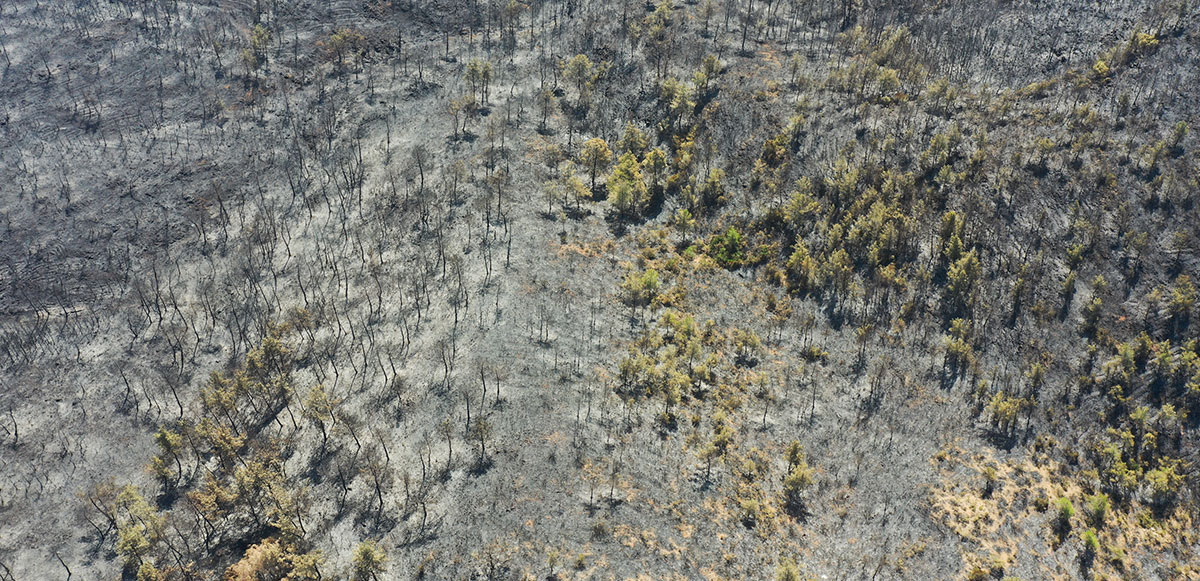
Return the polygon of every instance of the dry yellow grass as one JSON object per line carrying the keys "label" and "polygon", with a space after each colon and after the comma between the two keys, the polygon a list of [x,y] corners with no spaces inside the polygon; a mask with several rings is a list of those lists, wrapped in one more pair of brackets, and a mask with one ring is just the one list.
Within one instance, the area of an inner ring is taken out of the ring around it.
{"label": "dry yellow grass", "polygon": [[[931,462],[942,472],[943,482],[930,492],[930,515],[961,538],[963,557],[963,577],[977,569],[989,572],[1003,571],[1023,559],[1036,561],[1046,578],[1072,578],[1075,564],[1070,557],[1082,549],[1082,534],[1091,527],[1084,507],[1089,496],[1096,493],[1085,480],[1077,476],[1067,467],[1043,454],[1034,454],[1032,458],[997,458],[992,451],[969,452],[957,446],[951,446],[937,453]],[[1174,553],[1186,555],[1197,539],[1192,519],[1185,510],[1177,510],[1159,520],[1149,519],[1149,508],[1136,505],[1130,507],[1109,509],[1103,527],[1095,531],[1102,547],[1089,572],[1096,578],[1138,578],[1148,573],[1139,570],[1139,563],[1156,560],[1157,556]],[[1059,498],[1069,499],[1077,509],[1062,539],[1052,525],[1055,512],[1054,503]],[[1182,563],[1178,568],[1180,578],[1200,578],[1200,569]],[[994,485],[991,494],[985,494],[988,471],[993,471]],[[1060,566],[1050,567],[1056,561]]]}

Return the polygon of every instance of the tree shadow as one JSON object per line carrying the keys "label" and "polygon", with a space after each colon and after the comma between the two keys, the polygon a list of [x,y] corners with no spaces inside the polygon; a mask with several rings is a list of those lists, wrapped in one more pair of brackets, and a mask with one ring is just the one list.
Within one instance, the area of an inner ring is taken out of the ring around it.
{"label": "tree shadow", "polygon": [[471,466],[468,472],[473,476],[477,477],[487,473],[494,465],[493,457],[488,457],[477,459]]}
{"label": "tree shadow", "polygon": [[593,213],[590,209],[580,206],[582,207],[569,207],[563,210],[569,219],[576,220],[580,220],[592,215]]}
{"label": "tree shadow", "polygon": [[873,393],[866,395],[859,405],[859,410],[862,414],[861,421],[868,421],[880,410],[883,399],[883,390],[881,389]]}
{"label": "tree shadow", "polygon": [[369,532],[368,536],[379,537],[391,531],[399,524],[399,520],[394,514],[387,511],[368,510],[358,514],[354,520],[355,526]]}
{"label": "tree shadow", "polygon": [[1016,444],[1018,440],[1015,434],[992,428],[988,428],[983,430],[982,436],[984,440],[994,447],[1006,451],[1011,451]]}
{"label": "tree shadow", "polygon": [[958,381],[961,376],[961,372],[956,365],[947,366],[943,365],[939,373],[939,387],[944,391],[951,391],[953,387]]}
{"label": "tree shadow", "polygon": [[806,524],[812,515],[812,513],[808,507],[806,502],[803,501],[785,502],[785,512],[802,524]]}
{"label": "tree shadow", "polygon": [[629,224],[624,219],[619,217],[615,212],[610,212],[606,219],[610,233],[615,238],[620,238],[626,235],[629,229]]}
{"label": "tree shadow", "polygon": [[403,538],[397,543],[397,547],[402,548],[414,548],[427,545],[438,539],[440,529],[444,521],[444,517],[438,516],[426,523],[423,527],[419,527],[415,530],[406,531]]}
{"label": "tree shadow", "polygon": [[860,350],[856,355],[854,360],[850,368],[854,379],[858,379],[864,374],[867,368],[867,358],[865,350]]}
{"label": "tree shadow", "polygon": [[162,493],[157,496],[156,500],[156,504],[159,510],[166,510],[173,506],[180,496],[180,486],[178,485],[165,487]]}

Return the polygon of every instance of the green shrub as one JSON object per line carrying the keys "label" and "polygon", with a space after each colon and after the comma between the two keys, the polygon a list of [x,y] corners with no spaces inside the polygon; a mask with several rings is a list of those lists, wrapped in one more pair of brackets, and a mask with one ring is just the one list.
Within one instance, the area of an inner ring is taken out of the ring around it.
{"label": "green shrub", "polygon": [[1069,499],[1064,497],[1057,500],[1057,524],[1061,531],[1069,531],[1071,527],[1070,520],[1075,516],[1075,509],[1072,503]]}
{"label": "green shrub", "polygon": [[353,578],[360,581],[373,580],[377,579],[379,574],[383,572],[387,554],[374,541],[368,540],[363,542],[355,549],[353,560]]}
{"label": "green shrub", "polygon": [[760,507],[759,502],[754,499],[742,499],[740,503],[742,511],[742,521],[745,526],[752,527],[756,525],[759,519]]}
{"label": "green shrub", "polygon": [[625,153],[619,159],[617,164],[607,182],[608,200],[619,213],[628,217],[640,215],[649,201],[648,190],[642,174],[642,166],[636,157],[630,153]]}
{"label": "green shrub", "polygon": [[824,361],[828,356],[828,352],[816,345],[810,345],[801,351],[800,355],[806,362]]}
{"label": "green shrub", "polygon": [[650,304],[658,294],[661,285],[657,271],[652,268],[640,273],[632,272],[627,275],[621,286],[624,293],[624,301],[631,306],[644,306]]}
{"label": "green shrub", "polygon": [[1097,529],[1103,528],[1109,507],[1110,501],[1109,496],[1103,493],[1099,493],[1087,498],[1087,511],[1090,524]]}
{"label": "green shrub", "polygon": [[783,484],[785,504],[789,512],[795,515],[803,511],[803,494],[814,482],[813,470],[802,459],[791,471],[784,480]]}
{"label": "green shrub", "polygon": [[996,488],[998,477],[996,469],[992,466],[986,466],[983,471],[983,475],[985,480],[984,497],[990,497]]}
{"label": "green shrub", "polygon": [[1101,547],[1100,542],[1094,530],[1090,529],[1084,531],[1082,536],[1084,543],[1084,559],[1089,562],[1095,558],[1099,554]]}
{"label": "green shrub", "polygon": [[1176,459],[1161,458],[1158,467],[1145,473],[1145,479],[1150,488],[1152,504],[1161,508],[1169,505],[1175,501],[1181,491],[1183,483],[1183,477],[1178,470],[1182,462]]}
{"label": "green shrub", "polygon": [[972,249],[950,265],[947,275],[947,287],[950,299],[956,309],[969,309],[970,305],[974,303],[976,287],[982,273],[981,264],[974,249]]}
{"label": "green shrub", "polygon": [[744,242],[741,234],[736,228],[731,226],[725,233],[714,236],[710,242],[709,247],[710,254],[721,266],[728,267],[740,266],[745,261]]}
{"label": "green shrub", "polygon": [[783,558],[777,570],[776,577],[777,581],[801,581],[800,573],[794,561],[790,559]]}

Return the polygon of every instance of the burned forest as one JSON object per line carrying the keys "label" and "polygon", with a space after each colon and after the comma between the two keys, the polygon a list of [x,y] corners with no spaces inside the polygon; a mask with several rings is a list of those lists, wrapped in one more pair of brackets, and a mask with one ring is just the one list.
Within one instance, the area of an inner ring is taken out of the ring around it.
{"label": "burned forest", "polygon": [[0,581],[106,579],[146,581],[806,579],[1200,579],[1200,3],[1190,0],[0,0]]}

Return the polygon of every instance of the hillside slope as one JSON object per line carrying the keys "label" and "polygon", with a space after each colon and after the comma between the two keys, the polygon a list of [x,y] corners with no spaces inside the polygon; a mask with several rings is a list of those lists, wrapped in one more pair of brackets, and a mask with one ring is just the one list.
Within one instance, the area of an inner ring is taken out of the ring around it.
{"label": "hillside slope", "polygon": [[1196,518],[1200,361],[1197,309],[1197,101],[1200,13],[1191,2],[825,2],[193,2],[21,1],[0,3],[0,257],[0,445],[0,579],[659,578],[1193,578],[1199,575]]}

